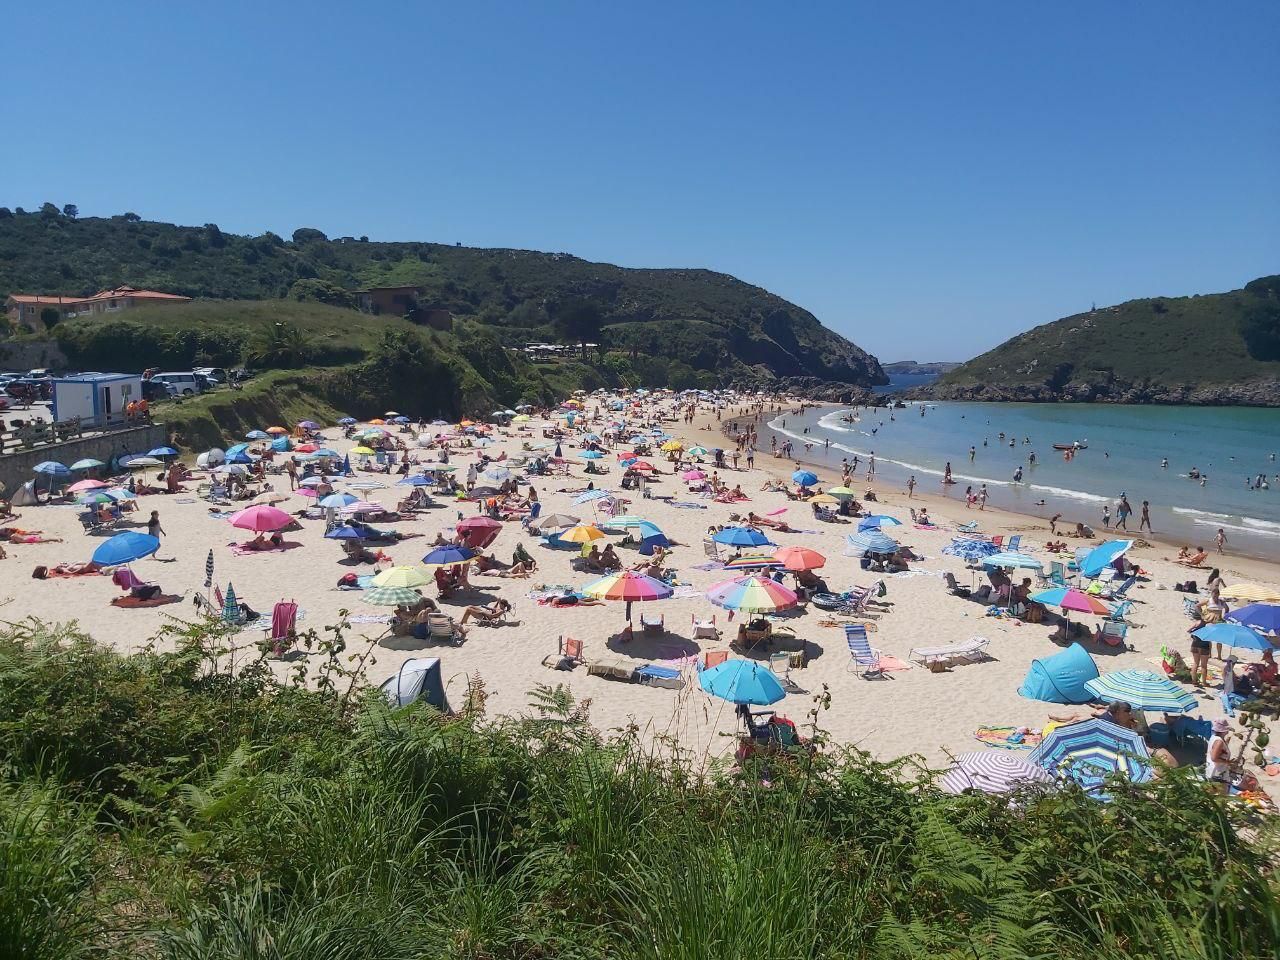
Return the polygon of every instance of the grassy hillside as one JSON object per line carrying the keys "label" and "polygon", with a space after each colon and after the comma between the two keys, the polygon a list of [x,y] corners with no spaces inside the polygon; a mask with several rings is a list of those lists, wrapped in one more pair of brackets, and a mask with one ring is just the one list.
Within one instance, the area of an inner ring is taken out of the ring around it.
{"label": "grassy hillside", "polygon": [[1076,790],[1017,798],[943,794],[931,785],[932,775],[908,760],[884,764],[824,741],[821,702],[801,725],[820,747],[815,754],[705,773],[694,772],[699,757],[649,753],[633,728],[602,734],[564,688],[536,687],[524,717],[487,718],[483,684],[450,681],[451,718],[420,704],[394,711],[359,683],[364,646],[347,631],[308,634],[313,690],[284,682],[249,650],[238,654],[234,671],[215,652],[236,638],[176,625],[153,650],[122,657],[72,630],[24,623],[0,628],[0,953],[32,960],[138,956],[171,960],[552,960],[797,960],[801,958],[1041,960],[1235,960],[1276,956],[1280,946],[1280,894],[1266,834],[1184,767],[1142,787],[1119,783],[1105,805]]}
{"label": "grassy hillside", "polygon": [[18,215],[0,207],[0,299],[12,292],[81,294],[124,283],[210,299],[276,300],[301,297],[336,305],[350,304],[352,290],[377,285],[423,286],[422,307],[442,307],[484,326],[504,344],[555,338],[578,340],[570,328],[584,303],[595,315],[588,338],[630,355],[666,358],[728,378],[753,373],[765,376],[812,376],[866,386],[884,379],[877,362],[798,306],[732,277],[704,270],[627,269],[560,254],[501,249],[476,249],[429,243],[378,243],[348,238],[329,240],[319,231],[302,228],[289,241],[270,233],[255,238],[224,233],[214,225],[187,227],[138,220],[135,216],[71,219],[52,210]]}
{"label": "grassy hillside", "polygon": [[1140,299],[1059,320],[1027,331],[944,375],[934,387],[942,395],[956,395],[967,390],[1027,394],[1028,399],[1109,399],[1164,400],[1256,397],[1261,402],[1280,402],[1280,276],[1257,279],[1238,291],[1190,297]]}

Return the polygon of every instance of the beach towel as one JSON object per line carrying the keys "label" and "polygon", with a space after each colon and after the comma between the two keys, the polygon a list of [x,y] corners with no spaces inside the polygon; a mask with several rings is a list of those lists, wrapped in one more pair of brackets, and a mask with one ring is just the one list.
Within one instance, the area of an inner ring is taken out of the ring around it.
{"label": "beach towel", "polygon": [[242,544],[234,542],[228,544],[231,553],[236,556],[278,553],[294,549],[303,546],[300,542],[285,541],[281,546],[273,546],[267,549],[254,549],[248,548]]}
{"label": "beach towel", "polygon": [[931,531],[936,531],[942,529],[937,526],[932,524],[928,525],[923,525],[918,523],[914,524],[914,528],[918,530]]}
{"label": "beach towel", "polygon": [[879,662],[881,671],[890,672],[903,671],[912,669],[912,665],[895,657],[887,655],[882,655]]}
{"label": "beach towel", "polygon": [[384,624],[389,622],[393,618],[389,615],[383,615],[361,614],[347,617],[347,622],[351,624]]}
{"label": "beach towel", "polygon": [[105,572],[97,569],[89,569],[76,572],[64,572],[56,571],[53,567],[49,567],[47,573],[46,579],[65,578],[70,578],[93,575],[100,575]]}
{"label": "beach towel", "polygon": [[672,500],[674,501],[670,501],[670,506],[683,509],[707,509],[706,505],[696,503]]}
{"label": "beach towel", "polygon": [[143,599],[132,595],[113,598],[110,602],[112,606],[129,609],[154,607],[182,602],[182,597],[175,594],[161,594],[147,599]]}
{"label": "beach towel", "polygon": [[1019,732],[1020,728],[1009,726],[1004,727],[986,726],[980,726],[975,733],[975,738],[986,745],[1003,749],[1015,750],[1032,749],[1040,744],[1042,737],[1040,731],[1030,730]]}
{"label": "beach towel", "polygon": [[707,572],[720,570],[724,568],[724,564],[719,562],[710,561],[703,564],[693,565],[692,569]]}

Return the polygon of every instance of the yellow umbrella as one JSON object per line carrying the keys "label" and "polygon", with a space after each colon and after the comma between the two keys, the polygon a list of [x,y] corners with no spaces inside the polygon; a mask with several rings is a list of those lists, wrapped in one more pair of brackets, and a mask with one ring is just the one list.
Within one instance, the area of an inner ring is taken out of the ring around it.
{"label": "yellow umbrella", "polygon": [[593,525],[580,525],[572,528],[560,535],[559,539],[566,542],[587,543],[607,536]]}
{"label": "yellow umbrella", "polygon": [[520,414],[513,418],[513,422],[527,422],[531,419],[528,415]]}
{"label": "yellow umbrella", "polygon": [[808,498],[807,502],[811,503],[826,504],[837,504],[840,502],[839,498],[827,493],[824,493]]}
{"label": "yellow umbrella", "polygon": [[683,445],[680,441],[672,439],[666,442],[659,448],[663,451],[674,451],[683,449]]}
{"label": "yellow umbrella", "polygon": [[350,453],[359,456],[371,456],[376,455],[376,451],[368,447],[361,445],[351,449]]}
{"label": "yellow umbrella", "polygon": [[1220,594],[1223,598],[1247,601],[1257,603],[1267,603],[1276,604],[1280,603],[1280,590],[1251,582],[1244,582],[1220,589]]}
{"label": "yellow umbrella", "polygon": [[854,491],[846,487],[842,486],[840,487],[832,488],[827,491],[828,494],[837,498],[846,497],[856,498],[859,495]]}
{"label": "yellow umbrella", "polygon": [[425,585],[431,582],[430,578],[422,568],[402,565],[392,567],[376,575],[373,579],[373,586],[378,587],[392,587],[411,588]]}

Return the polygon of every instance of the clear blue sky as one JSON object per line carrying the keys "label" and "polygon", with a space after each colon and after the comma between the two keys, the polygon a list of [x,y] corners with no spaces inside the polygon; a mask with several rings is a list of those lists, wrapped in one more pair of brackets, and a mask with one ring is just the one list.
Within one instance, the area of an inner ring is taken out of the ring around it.
{"label": "clear blue sky", "polygon": [[1280,268],[1280,4],[1181,2],[780,3],[334,2],[54,2],[8,9],[0,116],[8,141],[0,155],[0,205],[78,204],[83,216],[135,211],[145,217],[254,233],[313,225],[331,234],[543,249],[632,266],[703,266],[731,273],[791,299],[884,359],[964,359],[1027,327],[1099,304],[1140,296],[1219,291]]}

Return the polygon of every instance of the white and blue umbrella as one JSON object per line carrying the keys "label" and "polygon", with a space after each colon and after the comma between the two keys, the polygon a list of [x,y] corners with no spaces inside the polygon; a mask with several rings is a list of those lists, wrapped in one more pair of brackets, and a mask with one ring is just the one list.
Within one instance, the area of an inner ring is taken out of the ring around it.
{"label": "white and blue umbrella", "polygon": [[35,465],[32,472],[53,477],[61,477],[70,475],[71,470],[65,465],[56,461],[44,461]]}
{"label": "white and blue umbrella", "polygon": [[893,526],[902,525],[901,521],[896,518],[889,515],[871,515],[860,520],[857,528],[859,532],[871,529],[880,529],[886,526]]}
{"label": "white and blue umbrella", "polygon": [[1107,703],[1118,702],[1127,703],[1135,709],[1147,711],[1156,711],[1171,714],[1184,713],[1198,708],[1199,702],[1194,696],[1168,677],[1157,675],[1148,671],[1134,669],[1106,673],[1086,682],[1085,689],[1099,699]]}
{"label": "white and blue umbrella", "polygon": [[982,558],[982,566],[989,568],[1026,569],[1041,569],[1041,562],[1036,559],[1025,554],[1006,552],[1001,552]]}
{"label": "white and blue umbrella", "polygon": [[1001,551],[990,541],[979,539],[957,538],[950,544],[942,549],[943,554],[957,557],[970,563]]}
{"label": "white and blue umbrella", "polygon": [[1089,551],[1079,561],[1080,572],[1087,577],[1095,577],[1131,548],[1134,541],[1128,539],[1109,540]]}
{"label": "white and blue umbrella", "polygon": [[604,454],[596,450],[587,450],[579,453],[578,457],[591,460],[597,460],[603,458]]}
{"label": "white and blue umbrella", "polygon": [[864,531],[847,536],[847,542],[846,555],[859,556],[868,553],[882,554],[895,552],[900,547],[898,543],[877,529]]}
{"label": "white and blue umbrella", "polygon": [[341,493],[335,493],[325,497],[318,502],[318,506],[327,509],[340,509],[354,503],[358,502],[358,499],[350,494],[343,492]]}
{"label": "white and blue umbrella", "polygon": [[586,491],[575,498],[574,503],[579,504],[585,503],[607,497],[611,497],[613,495],[611,491],[604,489],[596,489]]}
{"label": "white and blue umbrella", "polygon": [[1100,717],[1055,727],[1029,757],[1030,762],[1037,764],[1060,781],[1074,781],[1093,797],[1105,801],[1111,800],[1103,788],[1107,777],[1116,773],[1136,783],[1144,783],[1154,777],[1149,752],[1140,734]]}

